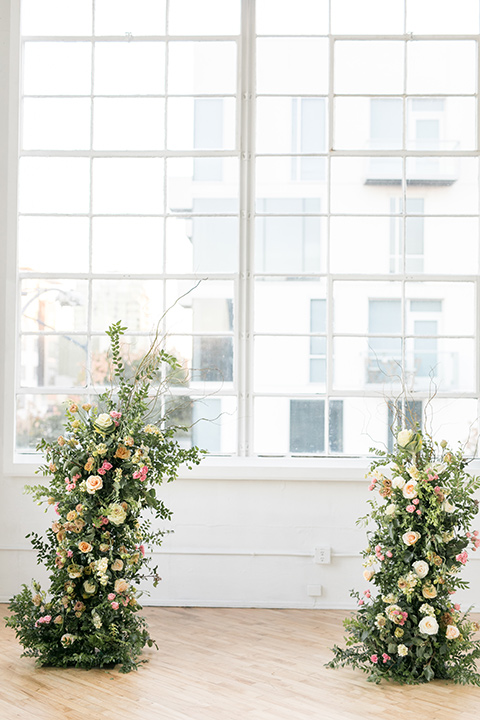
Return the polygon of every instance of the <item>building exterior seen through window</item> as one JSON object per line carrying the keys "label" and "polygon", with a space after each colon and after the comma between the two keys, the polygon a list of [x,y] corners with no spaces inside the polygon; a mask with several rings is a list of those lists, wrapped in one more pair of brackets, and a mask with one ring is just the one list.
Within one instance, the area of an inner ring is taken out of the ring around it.
{"label": "building exterior seen through window", "polygon": [[[374,444],[388,443],[396,414],[425,419],[448,440],[475,443],[479,393],[477,301],[479,262],[478,72],[479,12],[478,1],[390,0],[296,0],[21,0],[18,214],[18,365],[15,382],[15,445],[17,454],[33,453],[38,437],[61,432],[61,402],[72,397],[87,401],[108,382],[106,327],[119,320],[128,327],[124,354],[135,365],[146,350],[157,327],[183,369],[172,378],[161,410],[173,421],[192,427],[181,442],[196,443],[221,456],[362,455]],[[399,399],[407,391],[408,405]]]}

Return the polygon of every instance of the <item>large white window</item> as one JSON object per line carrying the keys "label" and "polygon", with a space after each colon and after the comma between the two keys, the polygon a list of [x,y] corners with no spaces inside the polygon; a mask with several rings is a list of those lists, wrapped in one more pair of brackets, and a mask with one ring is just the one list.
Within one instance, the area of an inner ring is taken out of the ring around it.
{"label": "large white window", "polygon": [[478,0],[106,0],[22,0],[11,4],[20,13],[18,210],[17,251],[17,364],[11,400],[15,415],[13,446],[18,456],[33,452],[38,437],[60,433],[61,403],[68,398],[90,399],[108,381],[106,327],[119,319],[127,327],[125,354],[134,364],[144,352],[158,323],[167,349],[177,357],[183,369],[172,380],[164,408],[170,421],[192,426],[181,442],[196,443],[221,456],[363,455],[373,443],[387,443],[394,409],[406,389],[411,407],[422,408],[446,439],[466,441],[478,417],[479,367],[477,355],[480,315],[477,311],[479,259]]}

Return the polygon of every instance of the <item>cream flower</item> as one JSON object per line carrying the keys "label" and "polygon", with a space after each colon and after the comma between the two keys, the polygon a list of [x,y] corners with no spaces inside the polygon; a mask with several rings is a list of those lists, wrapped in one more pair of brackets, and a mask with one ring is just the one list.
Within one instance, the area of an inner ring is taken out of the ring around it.
{"label": "cream flower", "polygon": [[117,580],[116,581],[114,587],[116,593],[120,593],[118,594],[124,593],[128,590],[129,586],[128,582],[125,579],[121,578]]}
{"label": "cream flower", "polygon": [[421,535],[419,532],[410,530],[406,532],[402,535],[402,539],[404,543],[408,546],[412,546],[413,545],[420,539]]}
{"label": "cream flower", "polygon": [[375,573],[374,570],[370,569],[366,569],[363,573],[363,576],[366,581],[370,581],[373,577]]}
{"label": "cream flower", "polygon": [[421,633],[429,635],[433,635],[437,633],[439,629],[438,623],[436,618],[429,615],[425,615],[422,619],[419,624],[418,628]]}
{"label": "cream flower", "polygon": [[420,560],[413,563],[413,567],[414,571],[418,578],[423,578],[428,574],[429,570],[429,566],[427,562],[423,560]]}
{"label": "cream flower", "polygon": [[401,645],[398,645],[397,650],[399,656],[404,657],[408,654],[408,647],[403,644],[399,644]]}
{"label": "cream flower", "polygon": [[78,548],[82,553],[86,553],[91,552],[93,548],[91,544],[85,541],[82,541],[78,543]]}
{"label": "cream flower", "polygon": [[403,477],[398,476],[392,479],[392,487],[395,488],[402,489],[405,485],[405,481]]}
{"label": "cream flower", "polygon": [[126,512],[124,508],[119,504],[114,504],[109,507],[106,516],[111,523],[117,526],[122,524],[126,518]]}
{"label": "cream flower", "polygon": [[442,504],[442,510],[443,510],[447,513],[451,514],[455,511],[455,507],[446,499],[445,499]]}
{"label": "cream flower", "polygon": [[101,413],[94,421],[94,426],[103,432],[110,430],[114,426],[114,422],[110,415],[106,413]]}
{"label": "cream flower", "polygon": [[390,503],[385,509],[385,515],[387,515],[389,517],[393,517],[396,511],[396,507],[395,504]]}
{"label": "cream flower", "polygon": [[88,494],[95,494],[95,492],[103,487],[103,481],[101,477],[96,475],[88,477],[86,481],[86,486]]}
{"label": "cream flower", "polygon": [[122,570],[124,566],[124,564],[122,560],[118,558],[112,563],[111,568],[112,570],[118,572]]}
{"label": "cream flower", "polygon": [[436,588],[432,585],[431,584],[427,584],[422,587],[422,595],[427,599],[432,599],[436,597],[437,596],[437,592]]}
{"label": "cream flower", "polygon": [[416,498],[417,494],[417,481],[413,479],[405,484],[403,488],[403,496],[408,499]]}
{"label": "cream flower", "polygon": [[400,447],[405,448],[412,439],[414,435],[413,431],[411,430],[406,429],[401,431],[400,431],[397,436],[397,443]]}
{"label": "cream flower", "polygon": [[453,625],[448,625],[446,629],[446,638],[452,640],[458,638],[460,634],[459,628]]}

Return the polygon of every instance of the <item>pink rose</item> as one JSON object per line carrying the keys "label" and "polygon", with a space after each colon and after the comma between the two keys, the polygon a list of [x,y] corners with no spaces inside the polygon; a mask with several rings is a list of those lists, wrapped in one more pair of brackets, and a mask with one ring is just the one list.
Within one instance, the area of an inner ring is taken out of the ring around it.
{"label": "pink rose", "polygon": [[119,608],[119,603],[114,601],[115,602],[111,602],[111,607],[115,610]]}
{"label": "pink rose", "polygon": [[415,512],[415,506],[413,505],[408,505],[406,508],[407,512],[411,513]]}
{"label": "pink rose", "polygon": [[378,663],[378,656],[375,654],[374,654],[370,656],[370,659],[372,663]]}
{"label": "pink rose", "polygon": [[107,597],[109,601],[111,601],[115,600],[116,594],[114,593],[109,593]]}

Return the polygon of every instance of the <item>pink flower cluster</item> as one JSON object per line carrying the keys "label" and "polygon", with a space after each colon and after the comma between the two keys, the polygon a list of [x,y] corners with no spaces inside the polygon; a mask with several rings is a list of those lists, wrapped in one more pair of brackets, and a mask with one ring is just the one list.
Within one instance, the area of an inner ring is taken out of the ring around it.
{"label": "pink flower cluster", "polygon": [[[370,656],[370,659],[372,663],[378,663],[379,659],[378,655],[374,654]],[[385,663],[392,658],[386,653],[382,654],[383,663]]]}
{"label": "pink flower cluster", "polygon": [[134,472],[133,474],[133,478],[136,479],[140,479],[140,482],[145,482],[148,471],[148,467],[147,466],[143,466],[140,470]]}
{"label": "pink flower cluster", "polygon": [[51,622],[51,615],[47,615],[40,617],[35,623],[35,627],[37,627],[41,624],[47,624]]}
{"label": "pink flower cluster", "polygon": [[74,475],[71,479],[67,477],[65,479],[66,486],[66,490],[69,492],[75,489],[77,480],[81,477],[81,474],[77,473],[79,474]]}
{"label": "pink flower cluster", "polygon": [[114,421],[115,426],[118,427],[119,423],[118,420],[121,418],[122,414],[121,412],[116,411],[112,411],[111,410],[110,415]]}
{"label": "pink flower cluster", "polygon": [[378,479],[377,477],[373,476],[371,483],[368,489],[370,490],[368,491],[373,491],[375,488],[376,482],[377,484]]}
{"label": "pink flower cluster", "polygon": [[456,556],[456,560],[464,565],[467,563],[468,558],[468,554],[465,549],[463,552],[457,555]]}
{"label": "pink flower cluster", "polygon": [[479,530],[475,530],[472,534],[468,532],[466,533],[466,537],[470,539],[473,546],[472,551],[476,552],[476,551],[480,546]]}
{"label": "pink flower cluster", "polygon": [[432,474],[431,471],[428,473],[427,480],[428,481],[438,480],[438,474]]}
{"label": "pink flower cluster", "polygon": [[104,474],[113,467],[108,461],[104,461],[101,467],[101,468],[98,469],[98,474],[102,475],[106,475]]}

